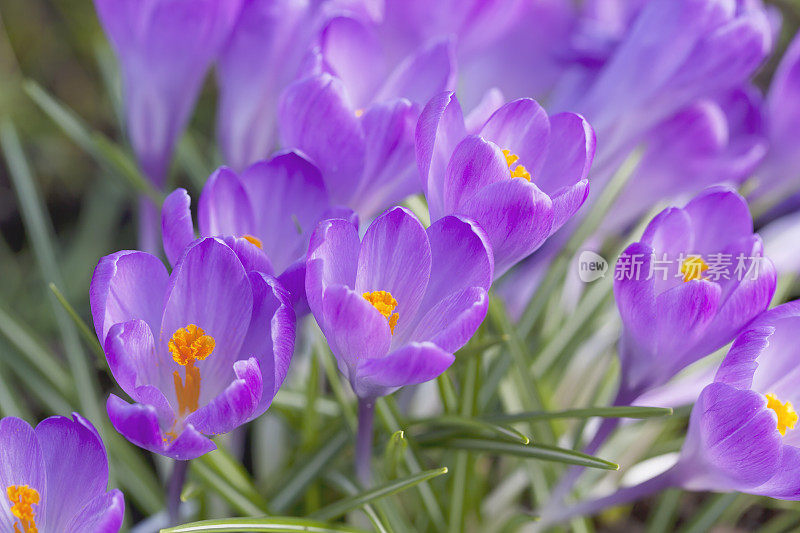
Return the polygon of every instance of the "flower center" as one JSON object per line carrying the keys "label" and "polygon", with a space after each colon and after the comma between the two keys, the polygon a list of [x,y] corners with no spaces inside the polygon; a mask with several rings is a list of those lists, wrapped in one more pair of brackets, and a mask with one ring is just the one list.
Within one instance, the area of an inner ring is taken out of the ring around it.
{"label": "flower center", "polygon": [[703,279],[703,274],[709,267],[699,255],[690,255],[681,263],[680,271],[684,276],[682,281],[686,282]]}
{"label": "flower center", "polygon": [[194,366],[194,361],[206,359],[213,351],[215,347],[215,341],[213,337],[205,334],[204,330],[193,324],[189,324],[185,328],[179,329],[173,334],[168,346],[172,356],[175,362],[185,367],[185,383],[177,370],[173,372],[174,383],[179,407],[180,416],[196,411],[198,407],[201,377],[199,369]]}
{"label": "flower center", "polygon": [[777,428],[781,435],[785,435],[787,429],[794,429],[795,425],[798,420],[798,415],[793,408],[791,402],[782,403],[775,394],[766,394],[768,408],[774,410],[777,416]]}
{"label": "flower center", "polygon": [[263,244],[261,240],[256,237],[253,236],[248,234],[242,235],[242,239],[243,238],[257,247],[261,249],[263,249]]}
{"label": "flower center", "polygon": [[19,525],[14,523],[14,533],[39,533],[35,521],[35,513],[32,506],[38,504],[40,500],[40,496],[38,491],[26,485],[13,485],[7,487],[7,495],[12,504],[10,511],[19,521]]}
{"label": "flower center", "polygon": [[389,291],[374,291],[363,293],[363,297],[379,311],[383,316],[387,318],[391,332],[394,333],[394,330],[399,318],[399,313],[392,313],[398,304]]}
{"label": "flower center", "polygon": [[519,177],[523,178],[530,182],[532,177],[524,165],[518,165],[512,169],[512,166],[519,160],[519,156],[510,152],[510,150],[504,149],[502,151],[505,157],[507,163],[510,170],[510,174],[512,178]]}

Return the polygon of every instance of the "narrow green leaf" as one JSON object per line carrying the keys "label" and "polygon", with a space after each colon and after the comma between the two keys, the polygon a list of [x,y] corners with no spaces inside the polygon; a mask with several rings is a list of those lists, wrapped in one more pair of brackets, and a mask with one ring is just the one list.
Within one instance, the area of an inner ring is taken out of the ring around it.
{"label": "narrow green leaf", "polygon": [[163,200],[163,196],[138,170],[137,166],[127,153],[101,133],[90,129],[77,114],[53,97],[37,83],[31,80],[26,80],[23,85],[24,90],[43,112],[60,127],[65,134],[114,176],[122,179],[128,186],[141,193],[145,194],[158,204]]}
{"label": "narrow green leaf", "polygon": [[703,533],[709,531],[729,506],[735,502],[741,494],[733,492],[732,493],[718,494],[712,495],[699,511],[695,512],[691,521],[682,529],[682,533]]}
{"label": "narrow green leaf", "polygon": [[[494,436],[502,440],[524,444],[528,444],[531,442],[530,438],[512,427],[503,426],[496,423],[480,419],[449,415],[415,420],[410,422],[410,426],[420,424],[430,425],[436,428],[444,427],[450,430],[439,433],[452,435],[461,432],[468,434],[465,436],[485,437],[488,435]],[[418,440],[428,440],[426,439],[420,439],[418,436]],[[495,418],[502,418],[502,415]]]}
{"label": "narrow green leaf", "polygon": [[100,368],[107,369],[107,363],[104,352],[95,334],[83,320],[67,300],[54,283],[50,282],[48,286],[64,309],[73,321],[78,330],[85,342],[92,350],[98,358],[98,365]]}
{"label": "narrow green leaf", "polygon": [[276,495],[269,503],[270,508],[278,512],[284,512],[296,499],[300,497],[305,489],[344,448],[350,437],[348,430],[342,429],[327,439],[323,440],[325,444],[312,455],[297,462],[297,468],[291,469],[284,478],[285,482],[278,485],[279,490]]}
{"label": "narrow green leaf", "polygon": [[408,441],[405,437],[404,431],[398,430],[392,434],[384,452],[384,459],[385,469],[388,477],[396,477],[399,465],[405,454],[408,447]]}
{"label": "narrow green leaf", "polygon": [[363,530],[341,525],[328,524],[307,519],[284,517],[273,517],[269,518],[233,518],[195,522],[161,530],[162,533],[230,533],[249,532],[288,533],[300,532],[311,533],[364,533]]}
{"label": "narrow green leaf", "polygon": [[[325,477],[333,485],[351,496],[358,494],[358,488],[354,483],[339,472],[335,472]],[[365,504],[362,509],[366,515],[373,524],[378,533],[389,533],[393,530],[386,525],[373,506],[369,504]]]}
{"label": "narrow green leaf", "polygon": [[[53,231],[36,188],[30,168],[21,147],[13,124],[6,119],[0,128],[0,142],[8,164],[11,178],[19,200],[20,208],[27,232],[33,247],[42,277],[47,282],[62,284],[52,238]],[[98,388],[81,347],[77,332],[66,314],[53,296],[51,302],[74,383],[82,413],[89,418],[96,421],[101,420],[101,412],[98,401]]]}
{"label": "narrow green leaf", "polygon": [[202,461],[193,461],[191,465],[192,472],[197,479],[209,490],[218,494],[236,510],[248,516],[262,516],[266,514],[266,509],[262,508],[253,501],[249,496],[244,494],[234,486],[221,474],[207,463]]}
{"label": "narrow green leaf", "polygon": [[481,439],[455,438],[439,443],[432,443],[432,447],[438,447],[476,451],[499,455],[511,455],[525,458],[570,464],[606,470],[619,470],[619,465],[596,457],[571,450],[540,444],[525,445]]}
{"label": "narrow green leaf", "polygon": [[612,407],[599,407],[581,408],[547,412],[543,411],[507,414],[499,414],[485,417],[496,423],[509,423],[566,418],[589,418],[593,417],[610,418],[622,418],[641,419],[669,416],[673,414],[673,408],[629,406],[616,406]]}
{"label": "narrow green leaf", "polygon": [[448,469],[445,467],[437,469],[424,471],[401,479],[392,481],[380,487],[366,491],[360,494],[339,501],[315,512],[309,516],[321,520],[331,520],[339,517],[350,511],[372,502],[376,500],[410,488],[422,482],[429,480],[447,473]]}
{"label": "narrow green leaf", "polygon": [[262,511],[259,514],[270,514],[266,501],[259,493],[246,469],[221,443],[217,442],[217,450],[210,452],[199,458],[194,462],[202,462],[218,475],[224,479],[230,490],[237,492],[241,497],[247,500],[256,508]]}

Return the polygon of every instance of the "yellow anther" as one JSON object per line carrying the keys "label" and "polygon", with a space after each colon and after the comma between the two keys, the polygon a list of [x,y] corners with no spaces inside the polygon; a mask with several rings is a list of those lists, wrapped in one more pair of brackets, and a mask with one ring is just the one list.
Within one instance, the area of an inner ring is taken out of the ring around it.
{"label": "yellow anther", "polygon": [[175,362],[183,366],[187,366],[197,360],[203,360],[211,354],[215,346],[215,342],[213,337],[206,335],[203,329],[193,324],[189,324],[185,328],[179,329],[173,334],[168,346],[173,358]]}
{"label": "yellow anther", "polygon": [[354,114],[356,118],[360,118],[364,113],[366,111],[362,108],[355,110]]}
{"label": "yellow anther", "polygon": [[38,491],[26,485],[13,485],[7,487],[7,495],[12,504],[11,509],[12,515],[18,519],[19,524],[14,523],[14,529],[15,533],[39,533],[35,521],[35,513],[32,506],[39,504],[40,498]]}
{"label": "yellow anther", "polygon": [[380,312],[387,319],[391,332],[393,333],[399,319],[399,313],[392,313],[398,304],[389,291],[375,291],[371,292],[365,292],[362,296]]}
{"label": "yellow anther", "polygon": [[518,177],[523,178],[530,182],[532,177],[524,165],[518,165],[512,169],[512,166],[519,160],[519,156],[510,152],[511,151],[507,149],[503,149],[502,151],[505,157],[512,178]]}
{"label": "yellow anther", "polygon": [[243,238],[252,244],[261,249],[263,249],[263,244],[261,240],[256,237],[253,236],[248,234],[242,235],[242,239]]}
{"label": "yellow anther", "polygon": [[709,267],[699,255],[690,255],[681,263],[680,271],[684,276],[682,281],[686,282],[703,279],[703,274]]}
{"label": "yellow anther", "polygon": [[791,402],[782,403],[775,394],[766,394],[768,408],[774,410],[777,416],[777,428],[781,435],[785,435],[787,429],[794,429],[795,425],[798,420],[798,415],[793,408]]}
{"label": "yellow anther", "polygon": [[205,359],[213,352],[215,345],[214,338],[205,334],[204,330],[193,324],[189,324],[185,328],[179,329],[174,333],[169,343],[169,349],[175,362],[185,367],[185,380],[182,380],[180,374],[177,370],[173,372],[173,377],[180,416],[196,411],[199,405],[200,388],[201,378],[199,369],[194,366],[194,362]]}

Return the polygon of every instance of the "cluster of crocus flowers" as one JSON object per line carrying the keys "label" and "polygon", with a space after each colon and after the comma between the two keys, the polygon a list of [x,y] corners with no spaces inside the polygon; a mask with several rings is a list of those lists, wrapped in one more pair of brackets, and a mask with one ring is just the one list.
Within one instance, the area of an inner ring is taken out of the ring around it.
{"label": "cluster of crocus flowers", "polygon": [[581,116],[571,113],[561,113],[551,117],[532,99],[519,99],[500,106],[487,120],[467,125],[455,93],[447,92],[432,98],[423,111],[416,129],[416,148],[419,170],[432,221],[447,215],[465,216],[477,222],[487,234],[494,256],[496,278],[535,251],[578,210],[586,199],[589,187],[587,177],[595,153],[595,137],[592,128]]}
{"label": "cluster of crocus flowers", "polygon": [[[332,218],[347,218],[357,227],[358,219],[350,209],[332,206],[319,170],[299,153],[290,151],[277,154],[270,159],[252,164],[239,175],[227,167],[222,167],[213,173],[205,184],[198,205],[199,233],[205,237],[239,237],[240,245],[234,246],[246,268],[277,276],[282,286],[291,293],[294,310],[298,315],[307,312],[305,300],[305,257],[311,233],[321,220]],[[190,210],[190,197],[184,189],[178,189],[168,196],[162,208],[162,233],[166,255],[173,265],[177,263],[186,247],[196,238]]]}
{"label": "cluster of crocus flowers", "polygon": [[260,415],[267,409],[286,375],[294,347],[295,319],[288,293],[274,277],[245,266],[236,251],[256,247],[244,238],[230,238],[225,241],[213,238],[200,239],[189,244],[169,275],[160,259],[144,252],[124,251],[103,257],[95,270],[91,285],[91,306],[97,335],[104,347],[110,368],[119,385],[136,403],[130,404],[112,393],[107,401],[108,413],[114,427],[131,442],[146,449],[175,459],[188,460],[213,450],[217,446],[207,437],[228,432]]}
{"label": "cluster of crocus flowers", "polygon": [[105,449],[97,431],[89,421],[75,413],[72,419],[58,416],[49,418],[39,423],[35,429],[19,418],[9,417],[0,420],[0,529],[5,532],[22,533],[52,533],[63,532],[88,533],[116,533],[122,525],[125,505],[122,493],[116,489],[108,491],[108,464]]}

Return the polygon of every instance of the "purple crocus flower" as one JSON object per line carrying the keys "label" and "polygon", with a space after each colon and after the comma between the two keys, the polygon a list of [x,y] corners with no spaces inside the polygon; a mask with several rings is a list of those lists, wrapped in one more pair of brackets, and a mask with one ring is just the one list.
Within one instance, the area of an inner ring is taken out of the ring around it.
{"label": "purple crocus flower", "polygon": [[620,257],[615,274],[614,292],[624,326],[620,349],[622,369],[618,403],[628,404],[642,393],[667,381],[684,367],[727,344],[756,316],[767,308],[775,290],[776,276],[772,263],[763,256],[762,240],[753,231],[752,219],[745,200],[732,189],[725,187],[714,187],[703,192],[682,208],[668,208],[657,215],[647,227],[641,240],[630,245]]}
{"label": "purple crocus flower", "polygon": [[144,252],[122,251],[102,258],[94,272],[90,289],[90,301],[97,335],[104,347],[109,366],[119,385],[136,403],[130,404],[113,394],[108,399],[107,410],[114,427],[131,442],[151,451],[180,460],[195,458],[216,448],[208,437],[227,432],[257,417],[267,409],[285,377],[294,347],[295,321],[288,294],[275,279],[261,272],[247,270],[230,246],[212,237],[195,241],[186,249],[170,275],[158,258]]}
{"label": "purple crocus flower", "polygon": [[361,216],[369,217],[419,190],[414,158],[414,131],[421,107],[433,94],[455,87],[455,71],[452,44],[447,40],[427,43],[408,56],[395,62],[380,52],[379,28],[352,17],[336,17],[320,32],[319,45],[309,59],[308,75],[290,85],[284,93],[279,107],[279,124],[283,146],[303,150],[319,168],[333,201],[352,208]]}
{"label": "purple crocus flower", "polygon": [[327,21],[340,15],[371,20],[380,16],[369,1],[330,0],[319,2],[300,2],[293,0],[244,0],[241,15],[228,41],[221,52],[218,64],[218,83],[221,91],[217,117],[219,142],[227,165],[240,172],[250,164],[267,157],[275,149],[277,141],[277,110],[280,94],[301,73],[304,59]]}
{"label": "purple crocus flower", "polygon": [[571,113],[561,113],[551,117],[532,99],[521,99],[510,102],[497,109],[475,134],[468,134],[460,105],[452,91],[435,96],[423,110],[416,131],[417,163],[433,222],[450,213],[474,219],[487,233],[494,254],[496,278],[536,250],[580,208],[588,193],[587,175],[594,156],[595,138],[593,130],[581,116]]}
{"label": "purple crocus flower", "polygon": [[800,405],[800,387],[796,357],[797,335],[800,330],[800,302],[794,301],[777,307],[760,315],[737,337],[717,372],[714,382],[703,389],[692,410],[687,435],[677,463],[665,472],[636,486],[621,489],[606,497],[582,502],[574,506],[545,509],[540,525],[544,527],[580,515],[590,515],[608,507],[625,504],[670,487],[679,487],[686,490],[735,491],[787,500],[800,500],[800,427],[794,405]]}
{"label": "purple crocus flower", "polygon": [[95,7],[104,30],[114,47],[122,67],[127,128],[129,138],[144,173],[157,186],[162,186],[166,177],[175,142],[183,130],[190,115],[205,75],[235,23],[241,8],[241,0],[95,0]]}
{"label": "purple crocus flower", "polygon": [[22,419],[11,417],[0,419],[0,529],[7,532],[24,533],[72,532],[77,533],[116,533],[122,525],[125,506],[122,493],[116,489],[107,491],[109,473],[107,457],[101,438],[92,424],[77,413],[73,413],[73,419],[57,416],[45,419],[34,428]]}
{"label": "purple crocus flower", "polygon": [[390,393],[402,386],[425,382],[438,376],[450,366],[454,359],[453,353],[466,343],[486,316],[488,301],[487,291],[492,281],[493,261],[484,233],[468,220],[453,216],[441,218],[426,230],[409,211],[397,206],[377,218],[369,227],[361,241],[353,225],[343,220],[331,220],[320,223],[313,235],[308,255],[306,287],[310,307],[338,361],[340,371],[347,377],[359,398],[370,400]]}
{"label": "purple crocus flower", "polygon": [[[289,291],[297,314],[306,313],[305,292],[305,258],[311,233],[319,221],[328,218],[346,218],[358,228],[357,218],[350,210],[331,206],[328,194],[319,171],[297,152],[282,152],[269,160],[255,163],[238,175],[226,167],[221,167],[213,173],[206,183],[199,200],[198,213],[200,235],[206,237],[236,237],[234,248],[247,269],[278,276],[281,285]],[[184,189],[178,189],[167,197],[162,209],[162,233],[166,255],[172,265],[176,265],[187,245],[194,241],[195,233],[190,211],[190,197]],[[252,245],[242,242],[242,238]]]}

